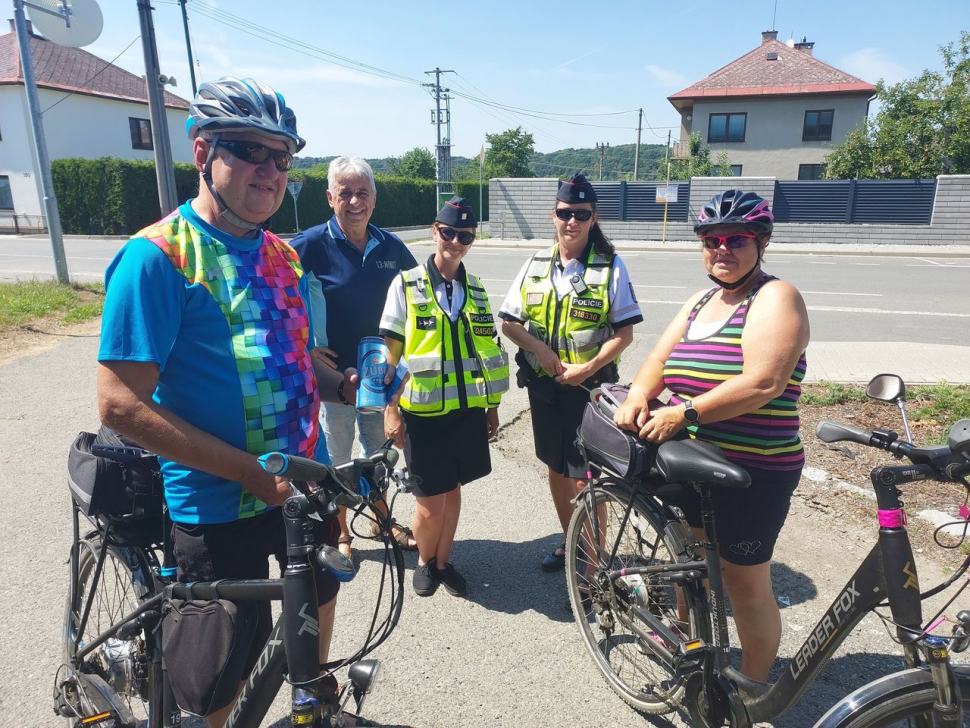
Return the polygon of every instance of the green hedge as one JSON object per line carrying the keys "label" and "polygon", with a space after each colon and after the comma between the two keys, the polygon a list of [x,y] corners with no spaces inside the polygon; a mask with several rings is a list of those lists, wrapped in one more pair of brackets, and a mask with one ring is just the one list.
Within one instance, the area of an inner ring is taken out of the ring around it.
{"label": "green hedge", "polygon": [[[105,157],[96,160],[60,159],[51,164],[63,231],[70,234],[103,235],[129,235],[161,218],[154,162]],[[431,224],[435,215],[435,181],[378,176],[376,180],[379,200],[371,222],[382,227],[399,227]],[[311,170],[292,170],[290,179],[303,181],[299,202],[300,227],[304,229],[324,222],[333,214],[326,199],[327,177]],[[175,163],[177,193],[180,203],[196,196],[198,187],[198,174],[193,165]],[[280,234],[296,230],[292,195],[286,194],[280,209],[273,218],[272,229]],[[460,182],[455,184],[456,194],[467,197],[478,213],[478,183]],[[484,197],[487,220],[488,192],[486,183]]]}

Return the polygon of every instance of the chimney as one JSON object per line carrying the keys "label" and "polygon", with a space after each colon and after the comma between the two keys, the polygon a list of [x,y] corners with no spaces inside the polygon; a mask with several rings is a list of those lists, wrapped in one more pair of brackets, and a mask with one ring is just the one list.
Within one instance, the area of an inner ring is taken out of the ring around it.
{"label": "chimney", "polygon": [[[26,28],[29,36],[36,37],[33,31],[31,22],[29,19],[25,19]],[[8,19],[11,34],[16,32],[16,25],[14,19]]]}
{"label": "chimney", "polygon": [[762,44],[772,41],[777,40],[777,30],[770,30],[768,31],[763,31],[761,35],[762,39]]}
{"label": "chimney", "polygon": [[806,37],[804,35],[802,41],[794,44],[794,48],[799,51],[803,52],[810,56],[813,56],[813,52],[814,42],[808,42]]}

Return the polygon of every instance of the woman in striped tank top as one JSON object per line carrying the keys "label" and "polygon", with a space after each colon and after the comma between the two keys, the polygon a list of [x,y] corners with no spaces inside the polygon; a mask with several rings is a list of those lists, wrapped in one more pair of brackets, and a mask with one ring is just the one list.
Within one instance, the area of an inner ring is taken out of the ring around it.
{"label": "woman in striped tank top", "polygon": [[[715,518],[726,586],[742,648],[742,673],[765,682],[779,646],[782,620],[771,587],[770,564],[774,544],[788,513],[791,497],[800,477],[804,456],[798,433],[797,403],[806,365],[804,352],[809,340],[809,323],[805,304],[795,287],[763,272],[760,265],[774,224],[768,201],[751,192],[730,190],[714,196],[703,208],[694,229],[703,242],[703,263],[716,287],[694,294],[671,322],[635,377],[628,399],[616,414],[616,423],[651,442],[664,442],[686,428],[691,437],[716,444],[728,459],[743,466],[751,474],[752,486],[743,490],[714,490]],[[697,494],[692,490],[675,499],[699,539],[703,539]],[[668,406],[651,412],[646,403],[666,388],[673,392]]]}

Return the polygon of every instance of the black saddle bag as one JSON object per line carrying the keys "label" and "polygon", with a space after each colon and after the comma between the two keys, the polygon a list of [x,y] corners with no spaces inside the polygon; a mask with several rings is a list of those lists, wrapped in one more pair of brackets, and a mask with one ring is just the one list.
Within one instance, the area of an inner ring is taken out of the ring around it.
{"label": "black saddle bag", "polygon": [[[96,435],[81,431],[71,446],[68,459],[68,484],[73,500],[81,512],[95,520],[109,520],[130,540],[146,545],[160,541],[162,534],[164,491],[157,457],[149,453],[142,453],[142,447],[103,426]],[[129,460],[123,462],[95,454],[92,450],[96,445],[106,446]]]}
{"label": "black saddle bag", "polygon": [[182,710],[200,716],[206,716],[228,704],[235,695],[240,683],[245,677],[245,662],[251,648],[256,619],[254,603],[239,604],[226,600],[172,600],[167,602],[162,624],[162,646],[171,686],[177,703]]}
{"label": "black saddle bag", "polygon": [[637,479],[649,473],[657,448],[628,431],[620,429],[613,421],[613,412],[615,406],[624,402],[629,391],[629,387],[617,384],[605,383],[600,388],[605,394],[598,401],[587,403],[579,430],[577,443],[591,463],[627,479]]}

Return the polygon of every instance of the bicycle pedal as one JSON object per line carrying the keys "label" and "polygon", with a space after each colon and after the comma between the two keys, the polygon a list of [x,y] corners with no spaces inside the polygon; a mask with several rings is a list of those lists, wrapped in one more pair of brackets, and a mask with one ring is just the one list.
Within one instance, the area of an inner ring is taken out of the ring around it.
{"label": "bicycle pedal", "polygon": [[674,656],[673,665],[676,675],[681,676],[693,672],[700,668],[704,663],[711,650],[710,646],[700,639],[692,639],[679,644]]}

